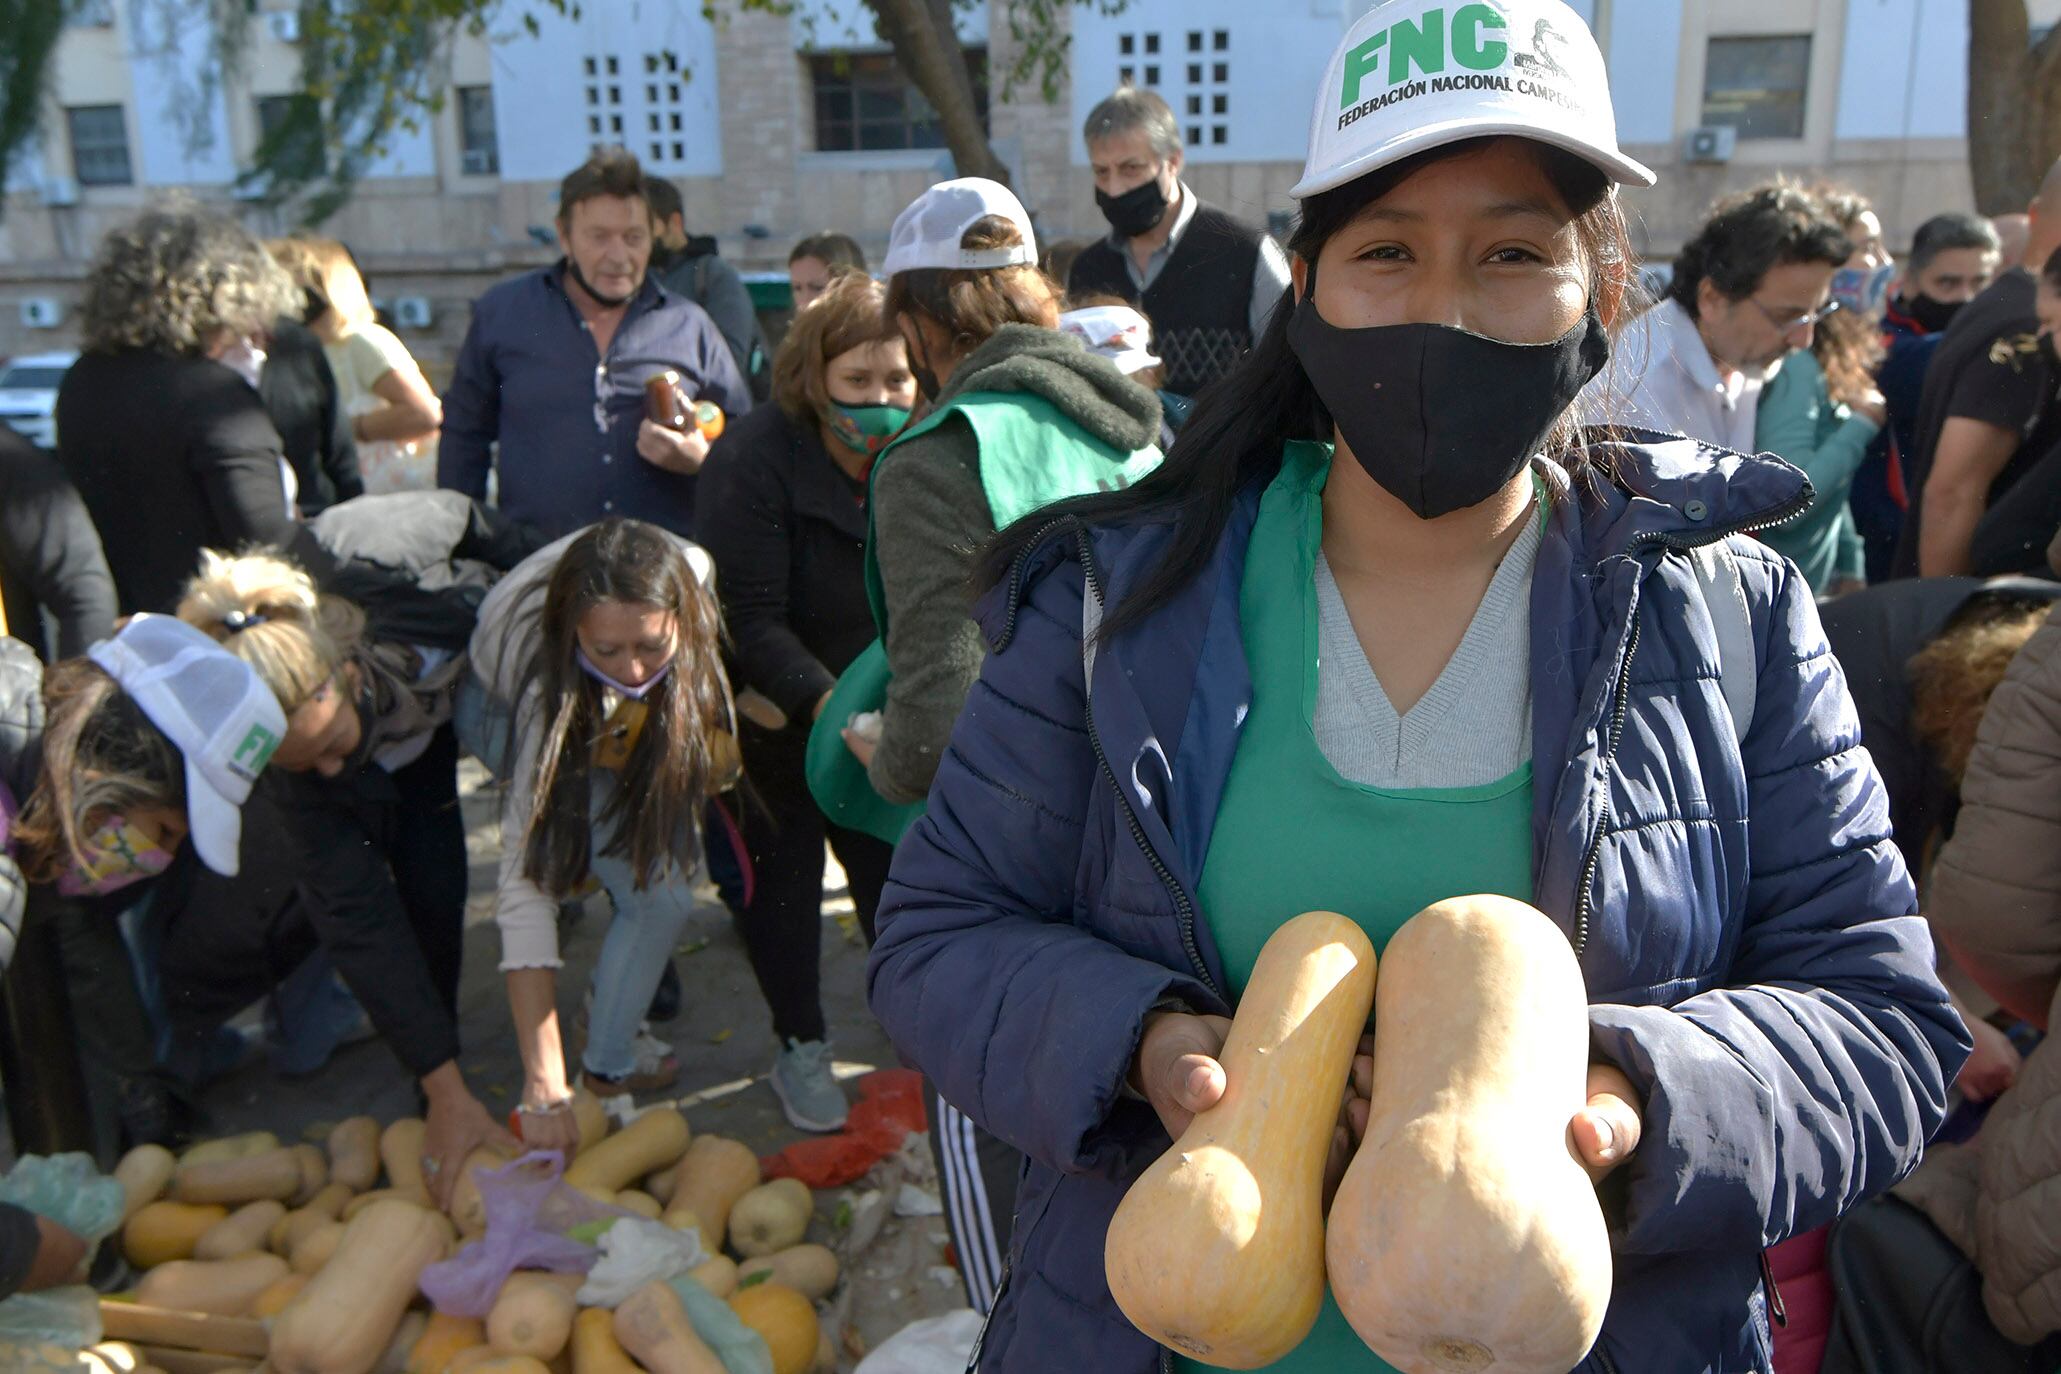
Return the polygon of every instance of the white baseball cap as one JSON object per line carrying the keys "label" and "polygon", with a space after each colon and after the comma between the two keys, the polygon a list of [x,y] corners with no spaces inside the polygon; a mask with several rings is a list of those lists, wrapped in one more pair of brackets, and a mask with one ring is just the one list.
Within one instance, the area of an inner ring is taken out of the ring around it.
{"label": "white baseball cap", "polygon": [[1655,174],[1619,151],[1604,59],[1586,24],[1560,0],[1480,0],[1458,5],[1445,0],[1387,0],[1355,23],[1331,58],[1316,99],[1305,172],[1291,194],[1300,200],[1421,152],[1465,139],[1501,135],[1529,138],[1563,149],[1594,164],[1615,182],[1650,187]]}
{"label": "white baseball cap", "polygon": [[[1019,199],[1004,184],[978,177],[941,182],[928,188],[899,214],[893,224],[883,274],[887,277],[918,268],[982,270],[1037,263],[1036,241],[1029,218]],[[1014,223],[1022,240],[1018,245],[982,250],[961,248],[962,237],[973,224],[987,216],[998,216]]]}
{"label": "white baseball cap", "polygon": [[228,877],[238,874],[240,853],[240,810],[255,781],[286,733],[286,720],[277,699],[249,667],[200,630],[170,615],[138,614],[112,638],[95,644],[87,651],[181,753],[185,766],[187,820],[194,848],[209,868]]}
{"label": "white baseball cap", "polygon": [[1090,351],[1109,360],[1125,375],[1160,366],[1163,360],[1150,351],[1150,324],[1140,312],[1128,306],[1095,306],[1064,312],[1059,319],[1060,331],[1079,337]]}

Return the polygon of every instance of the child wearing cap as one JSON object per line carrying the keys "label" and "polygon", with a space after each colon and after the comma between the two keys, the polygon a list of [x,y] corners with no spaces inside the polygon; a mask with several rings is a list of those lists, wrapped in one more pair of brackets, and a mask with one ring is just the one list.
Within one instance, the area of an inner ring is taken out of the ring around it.
{"label": "child wearing cap", "polygon": [[[1781,463],[1581,433],[1569,416],[1626,310],[1632,263],[1615,184],[1653,179],[1617,148],[1602,57],[1581,21],[1559,0],[1390,1],[1352,26],[1318,88],[1291,262],[1294,290],[1242,366],[1203,396],[1166,465],[1134,489],[1068,502],[1002,534],[985,558],[980,621],[992,650],[892,872],[870,969],[871,1004],[899,1048],[955,1104],[1028,1155],[1008,1280],[981,1345],[982,1371],[1200,1369],[1126,1321],[1102,1271],[1109,1220],[1130,1183],[1227,1089],[1218,1053],[1260,950],[1279,926],[1308,909],[1344,912],[1379,946],[1422,907],[1468,893],[1530,904],[1574,949],[1590,998],[1586,1096],[1567,1101],[1566,1142],[1594,1181],[1617,1261],[1611,1302],[1582,1374],[1765,1370],[1769,1353],[1761,1249],[1886,1187],[1915,1163],[1969,1041],[1942,988],[1844,687],[1795,569],[1741,533],[1801,510],[1809,489]],[[1279,1371],[1389,1371],[1332,1301]],[[1327,1183],[1335,1185],[1366,1126],[1373,1087],[1370,1039],[1343,1079]],[[1468,1271],[1465,1247],[1425,1262]]]}

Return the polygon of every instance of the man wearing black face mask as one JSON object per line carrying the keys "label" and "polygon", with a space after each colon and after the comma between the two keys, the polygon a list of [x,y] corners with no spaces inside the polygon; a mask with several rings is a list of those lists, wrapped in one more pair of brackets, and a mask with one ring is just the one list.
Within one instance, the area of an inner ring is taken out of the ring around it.
{"label": "man wearing black face mask", "polygon": [[497,471],[499,509],[553,538],[613,515],[635,516],[683,536],[693,528],[694,479],[709,444],[697,431],[678,432],[645,418],[645,383],[663,370],[677,372],[690,398],[711,401],[733,418],[751,409],[751,395],[721,332],[702,308],[656,281],[648,271],[654,241],[646,181],[637,159],[620,150],[597,154],[561,184],[557,224],[561,261],[493,287],[478,300],[444,403],[437,483],[483,501],[490,471]]}
{"label": "man wearing black face mask", "polygon": [[1169,105],[1154,92],[1125,86],[1098,105],[1086,120],[1084,135],[1096,185],[1096,201],[1113,232],[1081,253],[1067,277],[1071,296],[1113,294],[1139,307],[1154,321],[1169,391],[1189,398],[1227,371],[1254,344],[1289,284],[1289,271],[1283,251],[1267,235],[1200,201],[1182,181],[1182,132]]}
{"label": "man wearing black face mask", "polygon": [[1871,583],[1888,579],[1903,526],[1908,498],[1907,470],[1917,449],[1916,430],[1923,389],[1934,355],[1952,318],[1987,286],[1998,270],[1999,240],[1992,223],[1980,215],[1952,212],[1928,218],[1914,234],[1899,293],[1884,311],[1882,336],[1886,354],[1875,375],[1885,401],[1887,420],[1855,477],[1850,499],[1854,521],[1866,547],[1867,577]]}
{"label": "man wearing black face mask", "polygon": [[[1896,575],[1938,576],[1971,572],[1971,544],[1978,522],[2035,464],[2040,453],[2028,439],[2051,380],[2038,351],[2034,272],[2018,267],[2003,274],[1956,315],[1937,347],[1925,379],[1914,442],[1905,474],[1911,500],[1894,565]],[[2037,269],[2061,244],[2061,160],[2049,169],[2031,206],[2027,262]]]}

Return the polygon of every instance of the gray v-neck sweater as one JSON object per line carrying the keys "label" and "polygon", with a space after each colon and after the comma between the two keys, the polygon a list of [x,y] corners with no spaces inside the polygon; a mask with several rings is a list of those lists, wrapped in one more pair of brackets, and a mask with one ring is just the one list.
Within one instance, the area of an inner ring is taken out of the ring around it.
{"label": "gray v-neck sweater", "polygon": [[1530,760],[1532,737],[1528,608],[1532,575],[1544,532],[1535,511],[1499,566],[1457,649],[1428,692],[1399,718],[1365,656],[1327,561],[1319,551],[1315,573],[1318,613],[1319,667],[1313,726],[1319,749],[1340,775],[1360,785],[1391,789],[1430,789],[1480,786],[1504,779]]}

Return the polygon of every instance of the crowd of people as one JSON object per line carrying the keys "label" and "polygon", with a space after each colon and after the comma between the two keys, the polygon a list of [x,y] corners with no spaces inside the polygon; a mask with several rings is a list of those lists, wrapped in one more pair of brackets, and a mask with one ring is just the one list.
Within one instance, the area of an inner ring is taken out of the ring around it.
{"label": "crowd of people", "polygon": [[[441,395],[379,313],[347,247],[309,232],[269,242],[190,202],[150,207],[100,245],[49,456],[0,431],[2,957],[28,922],[59,946],[98,1154],[195,1132],[205,1086],[249,1055],[231,1020],[260,1003],[274,1071],[319,1074],[340,1045],[377,1036],[420,1087],[426,1180],[444,1194],[474,1148],[515,1142],[464,1079],[458,1013],[468,875],[457,771],[468,754],[502,783],[495,916],[528,1145],[570,1147],[573,1093],[657,1094],[684,1072],[663,1028],[697,993],[670,955],[709,884],[734,918],[779,1046],[766,1080],[796,1131],[845,1125],[821,983],[825,847],[841,866],[868,947],[870,1007],[925,1089],[955,1249],[988,1371],[1165,1368],[1110,1296],[1102,1239],[1127,1184],[1228,1087],[1218,1055],[1267,937],[1302,910],[1347,912],[1379,945],[1421,907],[1477,891],[1529,902],[1567,932],[1589,987],[1591,1067],[1568,1142],[1597,1185],[1620,1264],[1592,1370],[2051,1370],[2061,1353],[2061,1272],[2038,1207],[2061,1187],[2060,1072],[2041,1038],[2061,989],[2061,382],[2061,163],[2013,225],[1957,211],[1900,227],[1850,189],[1777,179],[1719,200],[1647,297],[1619,191],[1655,178],[1618,148],[1599,52],[1571,17],[1547,97],[1523,108],[1468,82],[1316,123],[1287,243],[1196,196],[1166,102],[1126,86],[1095,107],[1082,133],[1107,238],[1047,246],[1009,188],[975,177],[930,186],[895,219],[877,278],[851,235],[811,234],[788,258],[794,312],[776,341],[678,190],[619,150],[599,152],[560,186],[557,260],[485,291]],[[1382,1369],[1332,1302],[1282,1370]],[[0,1209],[0,1282],[37,1283],[69,1252]],[[565,913],[598,894],[612,911],[588,982],[562,987]],[[1325,93],[1354,92],[1398,0],[1360,21],[1333,57]],[[1338,1086],[1340,1158],[1367,1127],[1366,1059]]]}

